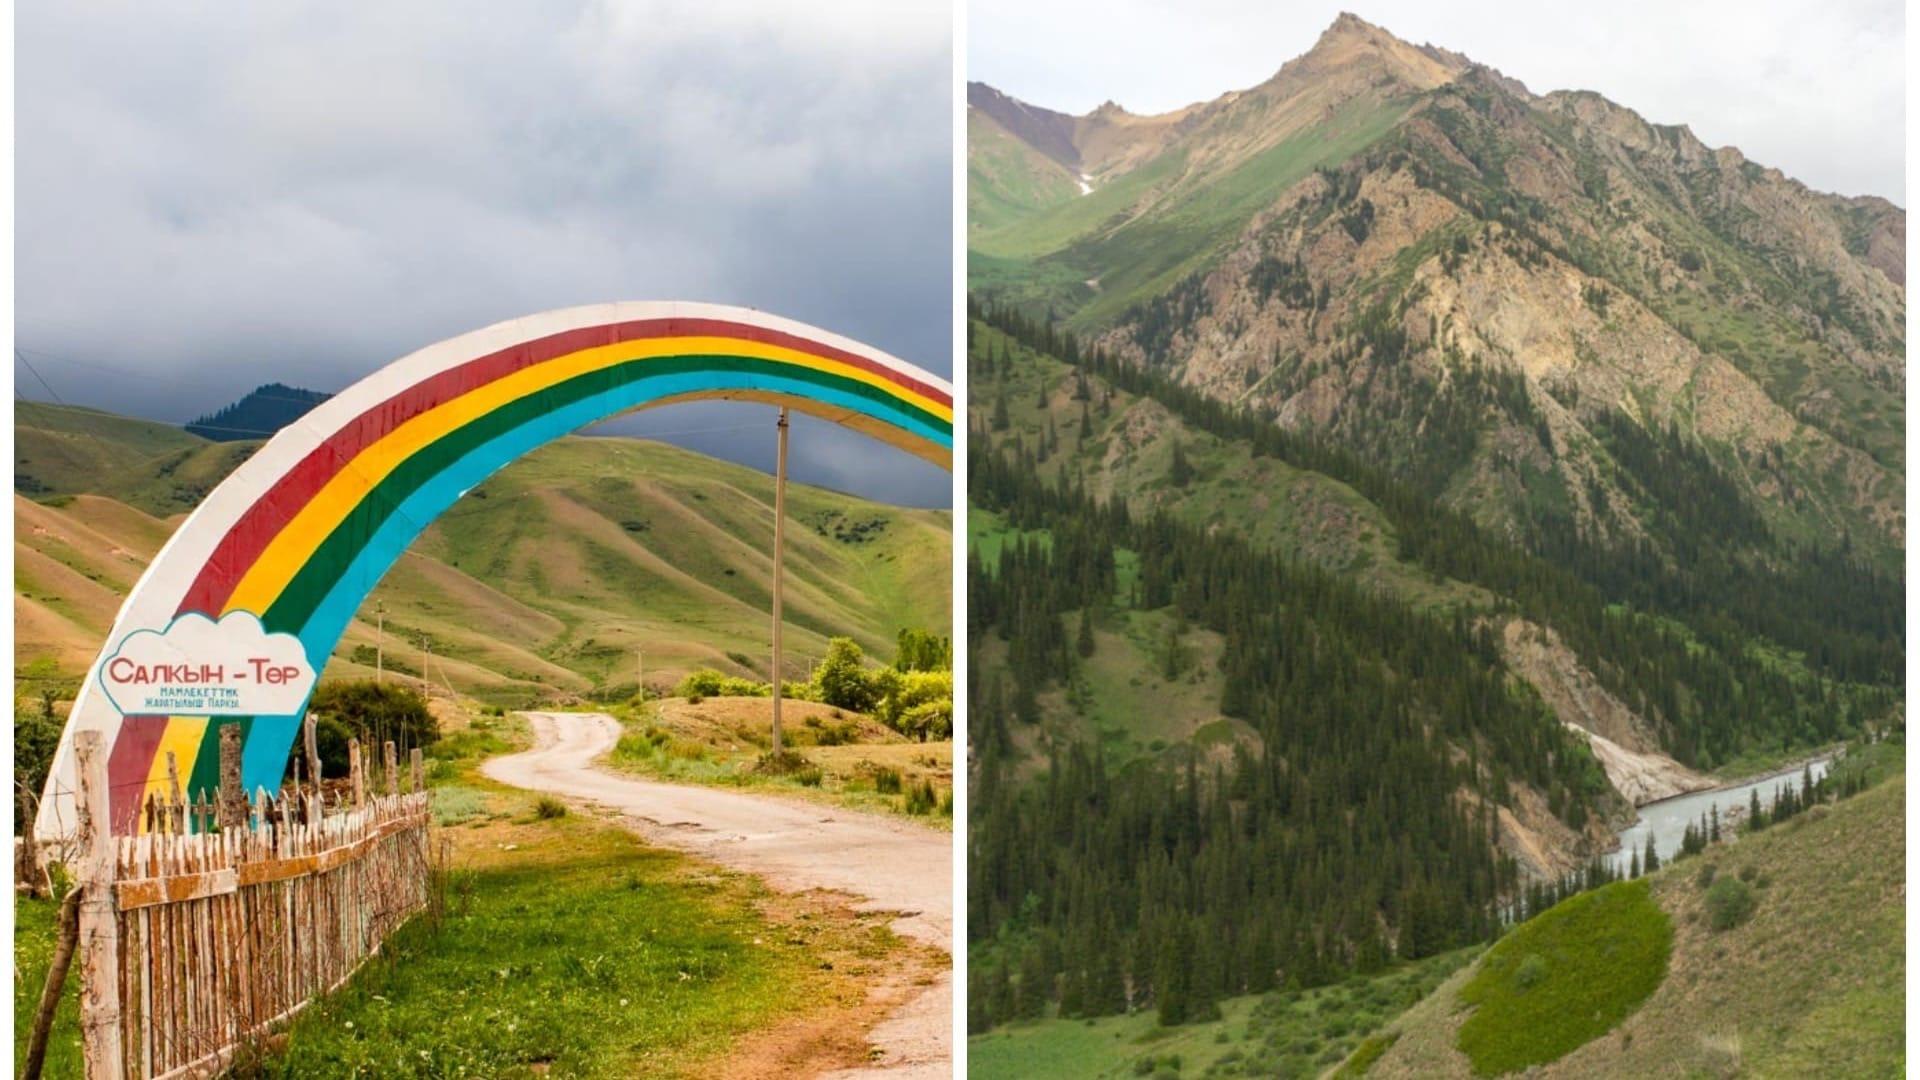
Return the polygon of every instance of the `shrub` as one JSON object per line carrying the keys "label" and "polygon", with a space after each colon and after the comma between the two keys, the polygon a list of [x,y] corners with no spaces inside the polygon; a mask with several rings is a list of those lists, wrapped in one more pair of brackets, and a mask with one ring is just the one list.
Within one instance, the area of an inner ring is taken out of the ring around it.
{"label": "shrub", "polygon": [[544,794],[537,799],[535,806],[535,817],[541,820],[550,820],[564,817],[569,813],[566,805],[556,798]]}
{"label": "shrub", "polygon": [[675,696],[683,697],[696,704],[708,697],[765,697],[771,694],[770,684],[728,675],[713,669],[701,668],[688,673],[675,687]]}
{"label": "shrub", "polygon": [[1696,883],[1703,889],[1713,884],[1717,874],[1717,865],[1710,862],[1702,866],[1696,874]]}
{"label": "shrub", "polygon": [[898,770],[890,767],[880,767],[875,774],[875,790],[882,794],[899,794],[902,789],[902,776]]}
{"label": "shrub", "polygon": [[1713,883],[1707,891],[1705,900],[1710,926],[1716,931],[1730,930],[1744,923],[1754,912],[1757,902],[1753,889],[1744,881],[1731,878],[1723,878]]}
{"label": "shrub", "polygon": [[909,786],[906,792],[905,809],[909,814],[920,815],[932,813],[939,806],[939,797],[931,781],[923,781]]}
{"label": "shrub", "polygon": [[1536,952],[1524,958],[1515,970],[1514,981],[1517,988],[1523,992],[1537,985],[1545,978],[1547,971],[1546,960]]}

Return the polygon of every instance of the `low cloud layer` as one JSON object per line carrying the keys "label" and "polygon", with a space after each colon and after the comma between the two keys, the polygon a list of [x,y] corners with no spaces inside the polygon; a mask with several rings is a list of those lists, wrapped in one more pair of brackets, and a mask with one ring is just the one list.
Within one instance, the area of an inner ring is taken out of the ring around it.
{"label": "low cloud layer", "polygon": [[[210,411],[265,380],[335,391],[381,364],[427,343],[518,314],[609,299],[700,299],[758,307],[851,335],[942,374],[951,372],[950,14],[946,10],[873,1],[745,11],[714,3],[470,5],[444,2],[400,5],[40,4],[17,11],[16,337],[37,369],[64,400],[176,422]],[[946,474],[849,432],[818,423],[795,429],[794,476],[883,498],[946,505]],[[677,431],[766,422],[766,439],[678,437],[674,440],[756,463],[771,461],[771,410],[760,406],[680,407],[615,425],[617,430]],[[33,374],[15,365],[23,394],[46,397]]]}
{"label": "low cloud layer", "polygon": [[1263,82],[1287,60],[1307,50],[1344,7],[1406,40],[1448,47],[1521,80],[1536,94],[1559,89],[1592,89],[1660,124],[1687,124],[1710,146],[1729,145],[1820,190],[1850,195],[1874,194],[1905,205],[1905,9],[1901,0],[1797,0],[1760,5],[1731,0],[1513,3],[1508,0],[1385,0],[1356,6],[1351,0],[1277,4],[1262,0],[1127,0],[1038,4],[1025,0],[969,0],[969,75],[1036,104],[1080,114],[1111,98],[1137,113],[1166,111]]}

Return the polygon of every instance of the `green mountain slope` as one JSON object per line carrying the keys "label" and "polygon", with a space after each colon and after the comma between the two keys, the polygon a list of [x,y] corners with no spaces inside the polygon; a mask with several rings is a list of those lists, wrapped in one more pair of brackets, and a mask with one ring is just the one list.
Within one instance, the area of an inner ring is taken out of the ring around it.
{"label": "green mountain slope", "polygon": [[[633,688],[636,646],[644,646],[649,683],[666,683],[701,665],[765,677],[773,480],[753,470],[642,440],[573,437],[547,446],[490,478],[434,523],[380,584],[342,640],[327,675],[371,674],[375,663],[375,604],[385,604],[387,670],[417,677],[432,646],[435,681],[483,699],[512,704]],[[32,499],[16,491],[16,662],[72,680],[91,661],[125,592],[177,523],[191,492],[209,488],[257,444],[214,445],[165,427],[94,412],[77,414],[22,405],[16,417],[22,466],[62,462]],[[790,485],[786,604],[789,678],[824,653],[828,636],[852,635],[870,652],[887,655],[900,628],[949,625],[950,514],[885,506],[805,485]],[[90,448],[90,457],[58,454],[76,444]]]}
{"label": "green mountain slope", "polygon": [[[1610,1016],[1600,1036],[1574,1036],[1574,1049],[1527,1075],[1550,1077],[1730,1076],[1899,1076],[1904,1063],[1904,779],[1903,774],[1832,806],[1820,806],[1779,826],[1672,864],[1650,878],[1652,902],[1670,926],[1671,951],[1653,991],[1624,1017]],[[1391,1044],[1364,1075],[1378,1077],[1478,1076],[1460,1046],[1528,1046],[1538,1041],[1538,1030],[1468,1032],[1476,1017],[1461,995],[1502,958],[1498,946],[1381,1033]],[[1593,993],[1593,983],[1624,978],[1617,939],[1632,928],[1622,923],[1519,944],[1545,959],[1521,996]],[[1710,879],[1738,879],[1757,899],[1750,919],[1730,929],[1716,930],[1705,908]],[[1583,895],[1538,917],[1520,929],[1564,921],[1562,908],[1588,901]],[[1609,886],[1609,890],[1648,887],[1636,882]],[[1572,986],[1580,972],[1601,973]]]}
{"label": "green mountain slope", "polygon": [[1078,198],[1080,193],[1076,175],[1006,131],[994,118],[976,109],[968,109],[968,217],[970,229],[989,230],[1015,222]]}

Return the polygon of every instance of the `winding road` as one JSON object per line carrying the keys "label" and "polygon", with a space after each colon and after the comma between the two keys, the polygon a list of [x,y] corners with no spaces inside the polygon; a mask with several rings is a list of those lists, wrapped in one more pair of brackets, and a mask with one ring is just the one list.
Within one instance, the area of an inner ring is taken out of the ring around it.
{"label": "winding road", "polygon": [[[647,839],[756,876],[781,891],[834,890],[859,898],[855,909],[893,914],[892,928],[901,935],[948,952],[952,946],[952,839],[950,834],[872,814],[714,788],[658,782],[601,770],[594,762],[613,748],[621,733],[617,720],[604,714],[528,712],[535,748],[486,762],[482,772],[501,783],[598,805],[612,811]],[[952,979],[950,966],[941,981],[907,1000],[868,1034],[876,1053],[872,1067],[835,1075],[843,1077],[885,1077],[889,1080],[951,1076]]]}

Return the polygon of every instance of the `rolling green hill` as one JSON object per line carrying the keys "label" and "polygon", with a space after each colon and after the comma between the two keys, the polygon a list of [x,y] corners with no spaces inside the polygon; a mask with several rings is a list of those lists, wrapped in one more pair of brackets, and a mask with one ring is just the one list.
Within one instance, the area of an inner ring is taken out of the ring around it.
{"label": "rolling green hill", "polygon": [[[759,472],[658,443],[626,439],[572,437],[549,445],[490,478],[434,523],[390,572],[343,638],[326,675],[371,675],[375,662],[375,603],[385,604],[387,670],[417,677],[431,644],[434,682],[484,700],[510,704],[633,690],[636,647],[645,647],[648,683],[670,684],[687,670],[702,666],[766,677],[773,479]],[[15,662],[46,676],[75,680],[96,651],[126,590],[193,503],[259,444],[212,444],[172,428],[105,414],[22,404],[17,413]],[[899,629],[950,625],[950,513],[888,507],[805,485],[790,485],[786,604],[789,677],[798,677],[835,634],[853,636],[872,654],[889,656]]]}

